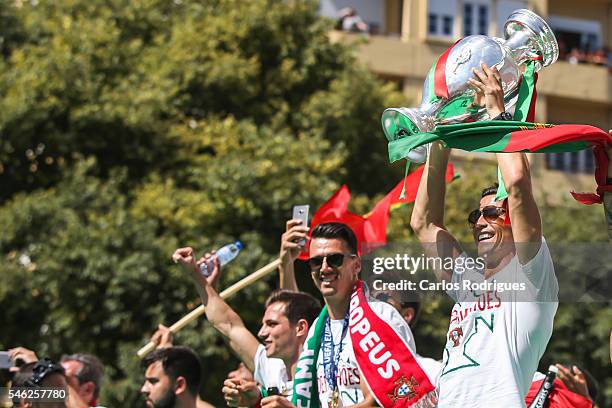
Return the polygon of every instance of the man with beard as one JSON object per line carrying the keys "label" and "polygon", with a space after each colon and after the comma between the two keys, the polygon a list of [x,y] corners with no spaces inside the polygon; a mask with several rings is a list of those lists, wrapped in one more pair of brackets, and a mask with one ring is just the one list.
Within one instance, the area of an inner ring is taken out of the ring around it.
{"label": "man with beard", "polygon": [[141,390],[146,399],[147,408],[196,408],[196,402],[201,380],[201,365],[198,357],[193,350],[186,347],[177,346],[166,348],[157,349],[142,360],[142,365],[145,369],[145,381]]}
{"label": "man with beard", "polygon": [[[494,186],[483,190],[478,208],[469,214],[468,219],[479,257],[471,262],[457,241],[444,226],[445,171],[451,151],[438,143],[433,143],[419,188],[411,220],[411,225],[429,258],[451,259],[453,266],[447,269],[439,266],[434,271],[438,280],[453,284],[448,293],[456,302],[452,311],[443,358],[443,368],[439,380],[439,407],[488,407],[493,406],[524,407],[524,399],[539,361],[552,334],[553,321],[557,308],[558,285],[548,247],[543,237],[540,215],[532,193],[529,163],[524,153],[501,153],[496,155],[499,169],[508,195],[497,200],[498,187]],[[506,120],[500,76],[496,69],[490,69],[483,64],[482,71],[475,71],[470,83],[486,106],[489,116],[498,120]],[[512,285],[514,290],[499,290],[499,282]]]}

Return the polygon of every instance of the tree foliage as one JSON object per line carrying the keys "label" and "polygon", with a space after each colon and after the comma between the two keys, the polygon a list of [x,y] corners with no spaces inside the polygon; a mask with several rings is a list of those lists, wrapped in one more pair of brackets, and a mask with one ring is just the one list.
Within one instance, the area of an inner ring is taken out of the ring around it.
{"label": "tree foliage", "polygon": [[[21,344],[51,357],[83,350],[99,355],[109,369],[101,401],[107,406],[136,406],[142,399],[137,393],[143,376],[134,352],[146,341],[158,323],[172,323],[200,302],[190,280],[168,258],[176,246],[190,245],[203,252],[240,238],[248,247],[224,273],[219,286],[225,287],[276,257],[280,235],[293,204],[310,203],[313,210],[344,182],[352,186],[354,211],[364,214],[401,176],[403,169],[387,165],[386,148],[378,117],[385,107],[405,103],[401,94],[375,78],[357,63],[350,48],[328,41],[330,23],[316,16],[316,1],[240,1],[78,0],[43,2],[33,1],[0,1],[0,237],[0,308],[2,312],[1,350]],[[585,365],[600,375],[606,362],[604,343],[610,324],[610,308],[572,307],[560,310],[549,358],[564,358],[579,340],[587,343],[583,354]],[[219,389],[228,370],[236,361],[218,334],[203,320],[179,333],[175,341],[192,347],[201,354],[206,368],[204,399],[221,404]],[[416,335],[423,354],[437,357],[445,338],[449,302],[437,301],[427,305]],[[551,210],[550,226],[560,238],[571,232],[575,237],[595,239],[598,232],[595,209]],[[461,232],[481,178],[467,173],[449,188],[449,224]],[[231,302],[251,329],[256,331],[266,295],[276,286],[273,277],[247,288]],[[407,226],[410,206],[393,213],[389,227],[391,241],[414,240]],[[588,213],[593,221],[578,229],[570,220]],[[575,329],[585,326],[580,338]]]}

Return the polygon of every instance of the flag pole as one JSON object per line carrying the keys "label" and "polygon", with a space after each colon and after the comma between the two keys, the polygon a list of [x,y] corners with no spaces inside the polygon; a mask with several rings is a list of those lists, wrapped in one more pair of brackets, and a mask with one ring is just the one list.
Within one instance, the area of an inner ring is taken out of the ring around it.
{"label": "flag pole", "polygon": [[[227,288],[219,294],[221,298],[226,299],[237,293],[239,291],[274,271],[280,264],[280,259],[276,259],[268,264]],[[174,334],[205,313],[205,307],[201,304],[172,325],[169,329]],[[156,343],[150,341],[136,353],[141,359],[155,349]]]}

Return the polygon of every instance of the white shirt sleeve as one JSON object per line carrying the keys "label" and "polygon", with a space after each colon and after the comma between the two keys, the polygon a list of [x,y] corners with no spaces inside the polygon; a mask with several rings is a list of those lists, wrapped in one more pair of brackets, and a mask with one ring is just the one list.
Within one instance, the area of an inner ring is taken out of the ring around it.
{"label": "white shirt sleeve", "polygon": [[254,359],[254,368],[255,366],[254,374],[254,378],[256,382],[265,386],[264,381],[265,373],[267,366],[267,358],[264,345],[259,344]]}
{"label": "white shirt sleeve", "polygon": [[542,236],[542,242],[539,251],[531,260],[521,267],[524,275],[529,280],[536,290],[536,301],[549,301],[556,302],[558,299],[558,282],[556,277],[550,252],[545,239]]}

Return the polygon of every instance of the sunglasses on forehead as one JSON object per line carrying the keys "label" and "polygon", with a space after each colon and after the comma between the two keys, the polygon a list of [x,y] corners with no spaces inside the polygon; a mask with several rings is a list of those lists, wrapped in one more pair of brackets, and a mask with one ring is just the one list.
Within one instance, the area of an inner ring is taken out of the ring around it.
{"label": "sunglasses on forehead", "polygon": [[318,271],[322,268],[323,262],[325,259],[328,266],[332,268],[338,268],[342,265],[344,261],[344,257],[347,256],[352,258],[357,256],[353,254],[333,253],[325,256],[320,256],[309,258],[308,262],[309,266],[312,271]]}
{"label": "sunglasses on forehead", "polygon": [[60,365],[54,362],[48,358],[43,358],[37,362],[33,368],[31,377],[25,382],[29,387],[36,386],[40,386],[43,380],[49,375],[54,373],[58,373],[65,374],[64,368]]}
{"label": "sunglasses on forehead", "polygon": [[473,228],[478,221],[481,216],[488,222],[493,222],[506,212],[505,208],[501,207],[493,206],[487,206],[482,209],[483,210],[477,209],[471,212],[468,217],[468,222]]}

